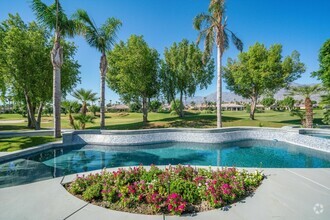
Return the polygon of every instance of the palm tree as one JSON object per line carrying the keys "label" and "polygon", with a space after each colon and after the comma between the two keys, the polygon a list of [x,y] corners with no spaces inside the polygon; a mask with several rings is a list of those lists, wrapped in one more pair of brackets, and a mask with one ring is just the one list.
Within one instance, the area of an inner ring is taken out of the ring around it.
{"label": "palm tree", "polygon": [[54,30],[55,36],[53,48],[51,52],[51,60],[53,67],[53,103],[54,125],[54,137],[59,138],[61,135],[61,69],[63,62],[63,50],[61,46],[61,38],[66,36],[73,37],[75,34],[75,21],[68,18],[60,4],[59,0],[55,0],[55,2],[48,6],[39,0],[32,0],[32,8],[37,18],[37,20],[50,29]]}
{"label": "palm tree", "polygon": [[299,95],[304,97],[305,108],[306,114],[305,112],[306,121],[305,126],[308,128],[312,128],[313,126],[313,108],[311,98],[311,96],[315,94],[319,94],[324,89],[319,85],[313,85],[311,86],[306,85],[302,86],[290,87],[289,94],[290,96]]}
{"label": "palm tree", "polygon": [[194,28],[199,31],[199,35],[197,41],[197,45],[202,40],[204,40],[204,45],[205,49],[204,54],[204,61],[211,56],[214,45],[216,43],[217,51],[217,114],[217,128],[222,127],[221,111],[222,89],[222,76],[221,72],[222,64],[222,57],[225,50],[229,48],[229,34],[231,37],[232,41],[238,50],[241,51],[243,50],[243,44],[241,40],[231,31],[227,27],[227,19],[225,16],[225,0],[211,0],[208,9],[209,13],[202,13],[196,16],[194,20]]}
{"label": "palm tree", "polygon": [[62,106],[65,110],[65,112],[69,114],[69,120],[70,126],[74,128],[74,120],[72,116],[72,114],[75,110],[75,109],[79,108],[80,105],[79,104],[77,101],[72,101],[66,100],[62,102]]}
{"label": "palm tree", "polygon": [[122,24],[120,20],[112,17],[107,19],[105,23],[99,28],[98,28],[94,22],[89,16],[86,11],[82,10],[77,10],[74,16],[76,18],[80,21],[80,24],[78,25],[80,33],[84,36],[87,42],[90,46],[95,48],[101,53],[100,64],[99,68],[100,68],[101,83],[100,96],[100,128],[103,129],[105,125],[105,78],[108,66],[107,63],[106,51],[111,49],[115,41],[117,35],[116,34],[118,30]]}
{"label": "palm tree", "polygon": [[90,115],[78,114],[80,115],[75,116],[74,119],[78,121],[78,124],[75,124],[74,127],[75,130],[79,129],[84,130],[86,126],[86,123],[89,123],[94,124],[94,121],[95,117]]}
{"label": "palm tree", "polygon": [[96,93],[93,93],[92,90],[86,90],[82,88],[81,89],[75,90],[72,95],[75,98],[82,102],[81,114],[86,115],[87,109],[87,103],[89,102],[93,102],[97,100]]}

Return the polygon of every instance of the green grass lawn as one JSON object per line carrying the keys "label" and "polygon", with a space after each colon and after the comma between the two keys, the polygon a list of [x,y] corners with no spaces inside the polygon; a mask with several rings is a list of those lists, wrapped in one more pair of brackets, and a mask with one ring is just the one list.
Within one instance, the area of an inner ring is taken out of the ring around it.
{"label": "green grass lawn", "polygon": [[[142,120],[142,113],[106,113],[106,128],[111,129],[128,130],[132,129],[155,128],[184,127],[205,128],[211,128],[216,127],[216,114],[200,114],[192,112],[187,113],[184,118],[180,118],[177,116],[166,113],[154,113],[150,112],[148,117],[149,121],[148,125],[143,125]],[[292,117],[289,112],[267,111],[263,113],[256,113],[255,120],[249,120],[249,114],[244,111],[223,111],[223,126],[226,127],[237,126],[280,127],[288,125],[300,125],[300,121],[298,117]],[[0,131],[9,130],[25,130],[27,122],[21,122],[17,123],[0,123]],[[27,120],[20,115],[10,114],[0,114],[0,120]],[[44,128],[52,128],[53,124],[53,117],[43,117],[41,127]],[[322,124],[322,118],[323,110],[314,110],[314,124]],[[63,114],[61,118],[62,120],[62,128],[71,129],[67,116]],[[97,117],[94,124],[87,124],[86,129],[99,129],[99,117]]]}
{"label": "green grass lawn", "polygon": [[55,139],[54,137],[48,136],[38,137],[40,136],[36,136],[34,137],[18,137],[4,138],[0,138],[0,151],[3,152],[10,152],[20,150],[31,147],[59,140],[61,139]]}

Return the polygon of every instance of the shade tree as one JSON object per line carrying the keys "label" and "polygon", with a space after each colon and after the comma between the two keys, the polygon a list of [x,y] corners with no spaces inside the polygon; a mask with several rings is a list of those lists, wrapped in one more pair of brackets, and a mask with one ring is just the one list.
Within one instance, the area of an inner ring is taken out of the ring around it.
{"label": "shade tree", "polygon": [[159,92],[159,54],[154,48],[150,48],[142,36],[132,35],[126,42],[120,41],[120,43],[116,44],[113,49],[107,53],[108,65],[108,69],[106,78],[109,88],[118,93],[121,97],[121,99],[128,103],[132,101],[138,100],[142,101],[143,122],[146,123],[148,120],[148,100],[153,97],[155,97]]}
{"label": "shade tree", "polygon": [[237,59],[228,59],[226,67],[224,67],[224,74],[223,76],[227,84],[227,88],[234,93],[251,100],[250,120],[254,120],[254,116],[256,109],[256,105],[260,96],[269,93],[274,93],[280,89],[288,86],[292,82],[300,77],[305,70],[305,65],[300,60],[298,51],[293,51],[291,55],[283,58],[282,53],[282,46],[279,44],[274,44],[267,49],[265,45],[257,43],[248,49],[248,51],[240,53]]}
{"label": "shade tree", "polygon": [[164,59],[162,63],[161,73],[160,75],[162,92],[169,102],[175,100],[177,95],[179,96],[180,104],[174,107],[180,117],[184,117],[184,112],[183,97],[192,97],[198,88],[203,89],[210,85],[214,76],[214,61],[210,58],[206,61],[203,62],[203,53],[196,44],[192,43],[185,39],[178,43],[174,43],[170,48],[166,48],[164,54]]}
{"label": "shade tree", "polygon": [[[52,71],[52,66],[49,60],[49,51],[51,50],[53,41],[49,32],[41,26],[34,22],[27,24],[26,25],[19,15],[10,15],[8,19],[2,22],[0,28],[3,36],[0,40],[0,71],[6,82],[6,86],[10,89],[11,94],[16,103],[24,102],[26,103],[28,119],[28,127],[38,129],[40,129],[41,116],[45,104],[51,101],[52,95],[52,89],[49,85],[53,78]],[[63,55],[66,60],[62,65],[62,71],[64,74],[61,83],[61,93],[64,95],[73,89],[79,81],[79,64],[74,58],[76,51],[75,44],[62,40]]]}

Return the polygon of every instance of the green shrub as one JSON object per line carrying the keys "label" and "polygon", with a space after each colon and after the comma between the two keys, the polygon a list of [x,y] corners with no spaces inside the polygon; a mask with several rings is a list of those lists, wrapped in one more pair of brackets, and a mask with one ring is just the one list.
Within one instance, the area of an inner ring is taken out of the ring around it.
{"label": "green shrub", "polygon": [[178,113],[174,110],[170,112],[170,115],[178,115]]}
{"label": "green shrub", "polygon": [[209,109],[204,109],[206,110],[202,110],[201,113],[202,114],[212,114],[213,112],[213,111]]}
{"label": "green shrub", "polygon": [[[157,167],[152,165],[148,172],[143,166],[126,169],[119,169],[111,173],[104,171],[100,174],[89,175],[85,177],[79,177],[66,187],[72,194],[81,196],[85,201],[98,201],[104,203],[113,204],[109,207],[118,207],[126,209],[124,210],[137,208],[146,207],[155,214],[161,212],[179,215],[187,211],[187,207],[194,207],[206,202],[211,207],[217,208],[228,205],[246,196],[262,183],[263,178],[263,174],[258,171],[251,173],[244,171],[239,171],[234,168],[228,168],[214,171],[214,170],[201,168],[195,169],[189,166],[185,166],[179,165],[175,167],[170,166],[162,170]],[[144,206],[139,207],[142,203]]]}
{"label": "green shrub", "polygon": [[100,198],[101,194],[102,185],[100,183],[96,183],[96,184],[88,186],[84,192],[82,194],[83,199],[89,201],[90,201]]}
{"label": "green shrub", "polygon": [[197,187],[195,183],[182,179],[178,179],[180,178],[173,180],[170,185],[170,192],[172,193],[176,193],[182,196],[185,201],[189,203],[193,203],[194,204],[199,202],[200,201],[199,197],[199,193]]}

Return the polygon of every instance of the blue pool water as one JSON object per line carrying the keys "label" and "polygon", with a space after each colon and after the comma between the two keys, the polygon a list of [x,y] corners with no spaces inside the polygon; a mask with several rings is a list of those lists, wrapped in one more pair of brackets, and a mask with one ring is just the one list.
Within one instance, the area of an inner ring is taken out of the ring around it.
{"label": "blue pool water", "polygon": [[179,164],[214,166],[258,167],[267,168],[330,168],[330,154],[280,142],[274,141],[262,141],[246,140],[248,141],[235,142],[224,144],[173,143],[138,146],[106,146],[84,145],[62,148],[51,149],[37,154],[0,164],[0,187],[16,185],[62,176],[75,173],[101,169],[105,167],[134,166],[141,164],[146,165],[154,164],[158,165]]}
{"label": "blue pool water", "polygon": [[319,133],[321,134],[307,134],[311,136],[318,137],[328,139],[330,139],[330,134],[323,134]]}

